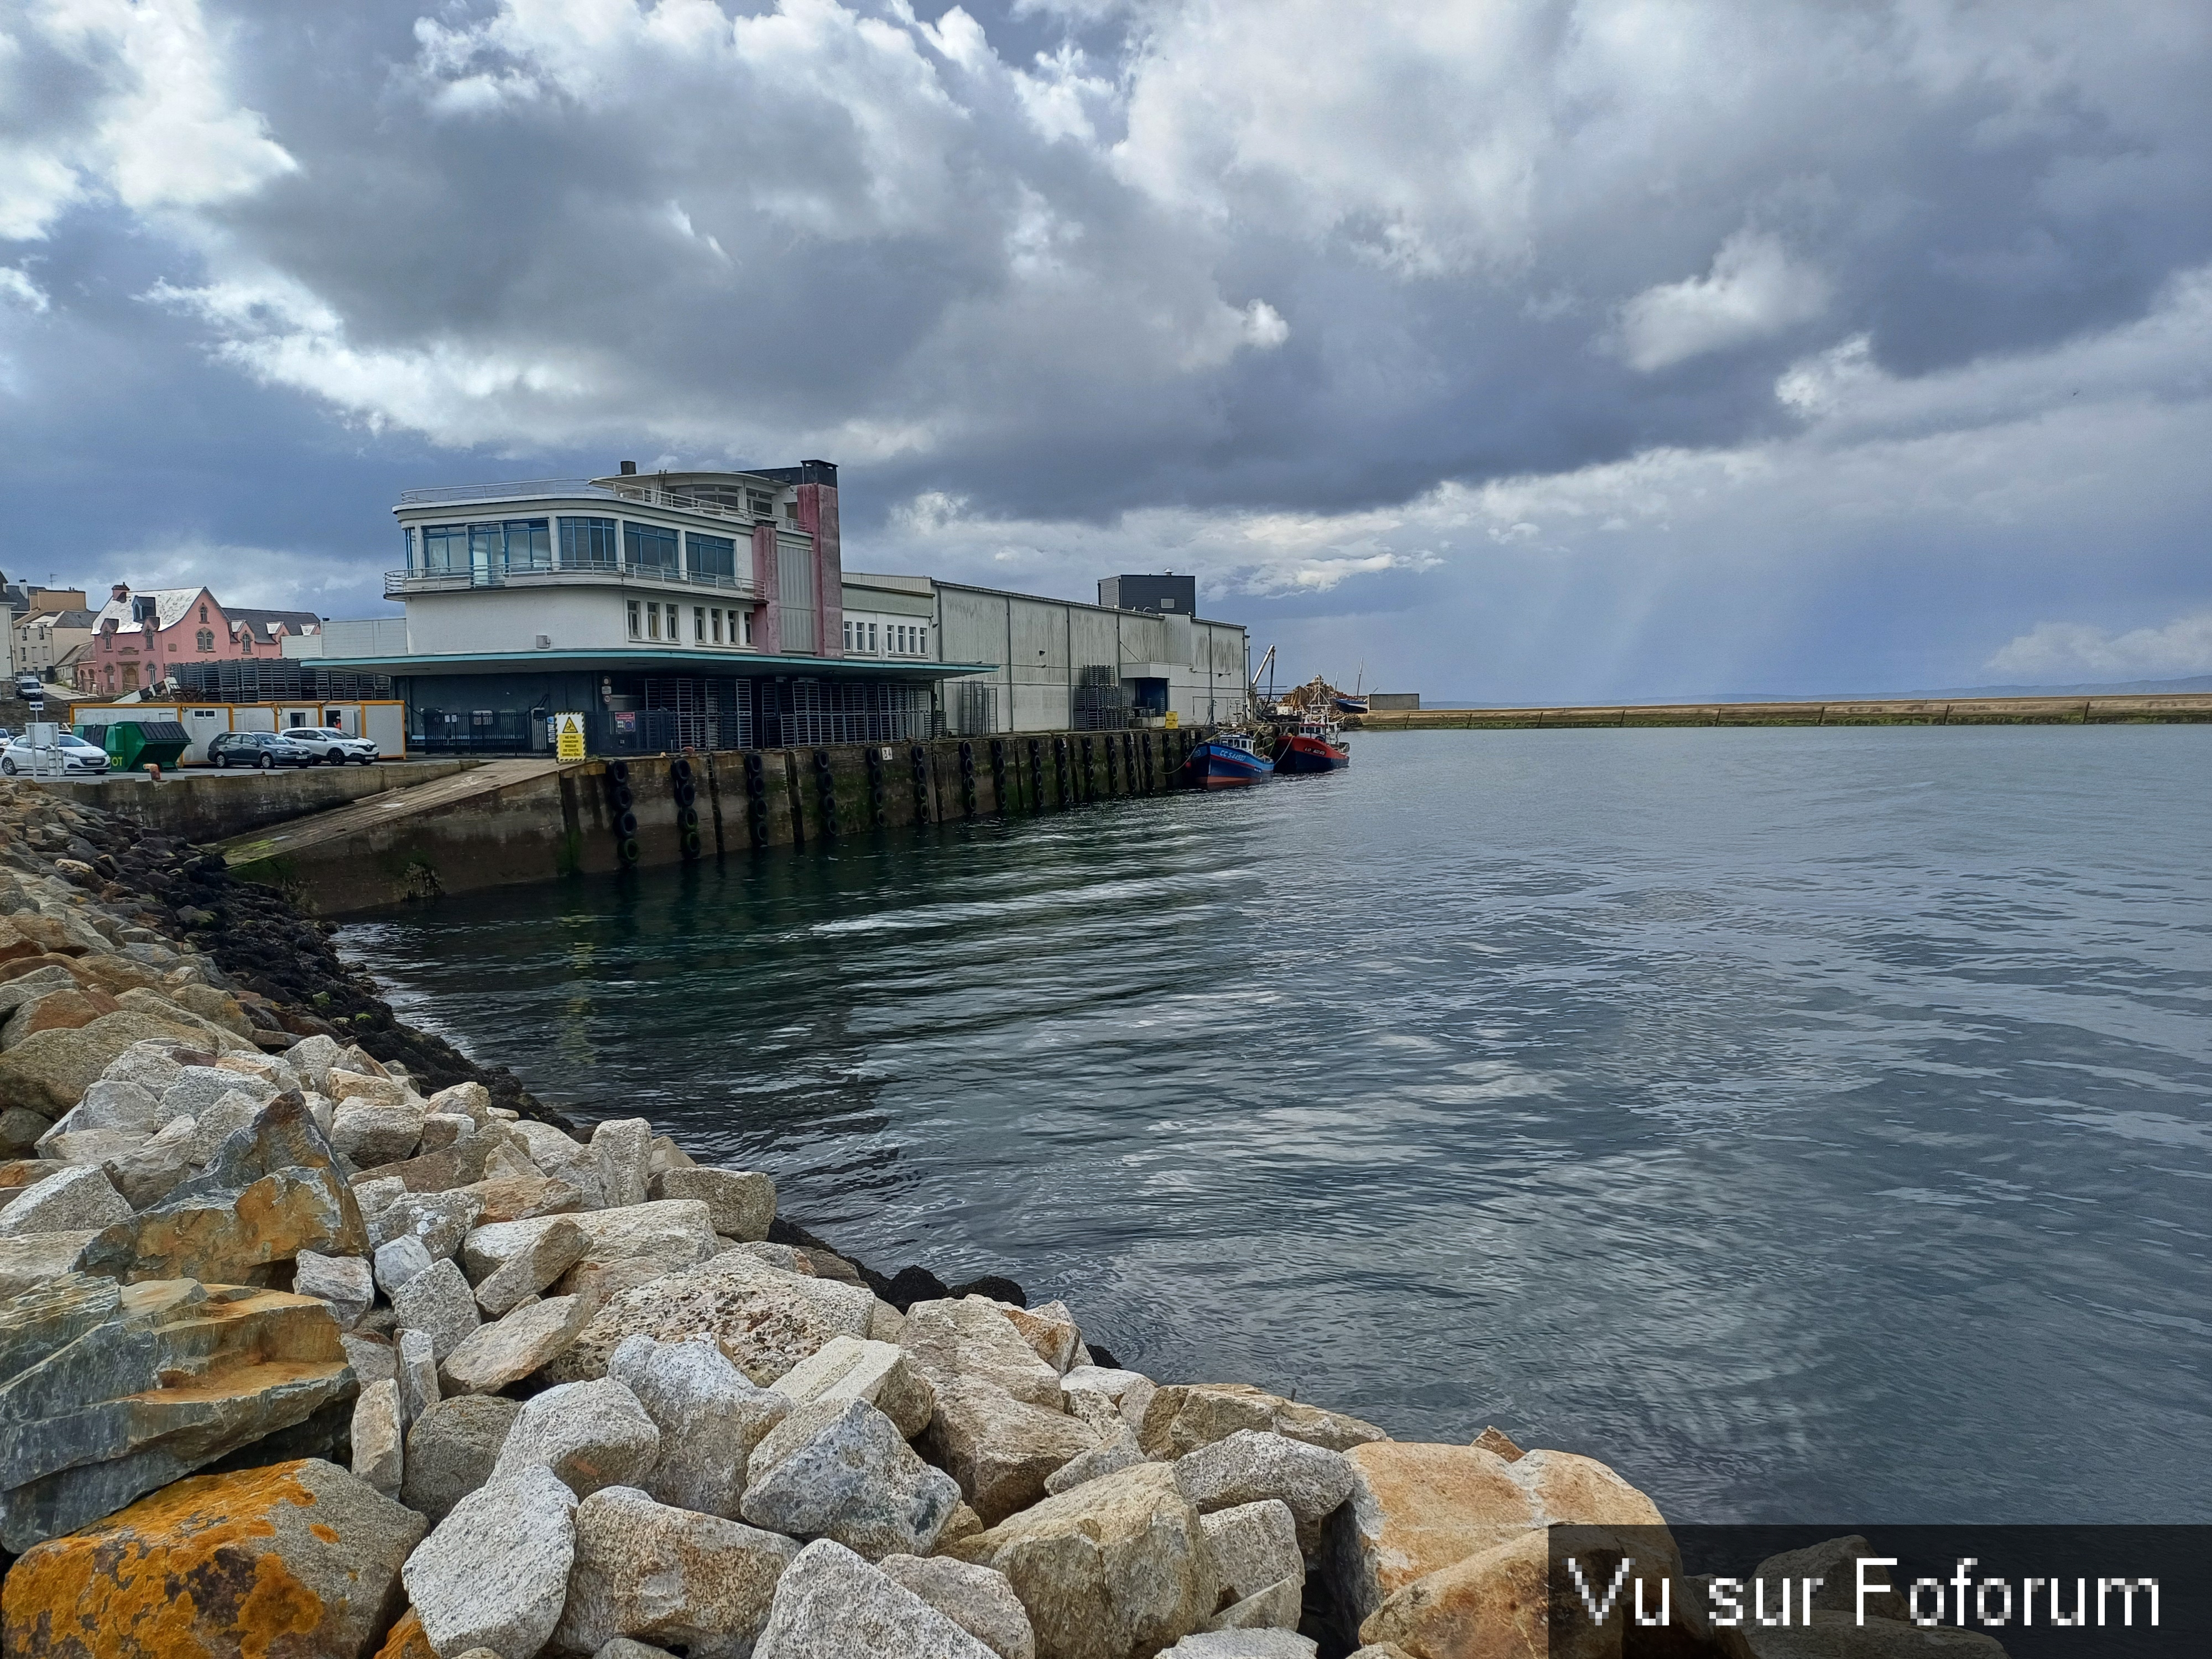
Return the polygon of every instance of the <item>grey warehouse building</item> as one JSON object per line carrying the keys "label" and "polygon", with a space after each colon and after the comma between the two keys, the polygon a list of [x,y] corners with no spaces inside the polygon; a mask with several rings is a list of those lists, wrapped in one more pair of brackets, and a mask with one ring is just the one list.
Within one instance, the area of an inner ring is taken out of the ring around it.
{"label": "grey warehouse building", "polygon": [[[850,573],[842,565],[835,465],[810,461],[751,471],[639,474],[629,466],[605,477],[409,490],[397,508],[407,562],[384,583],[405,618],[328,624],[318,636],[286,642],[285,654],[324,672],[386,677],[408,708],[410,747],[425,752],[532,752],[546,748],[550,715],[583,714],[593,751],[789,746],[1165,723],[1211,724],[1245,710],[1249,648],[1242,626],[1197,618],[1174,605],[1099,606],[913,576]],[[1168,598],[1195,602],[1190,578],[1124,579],[1181,584]]]}

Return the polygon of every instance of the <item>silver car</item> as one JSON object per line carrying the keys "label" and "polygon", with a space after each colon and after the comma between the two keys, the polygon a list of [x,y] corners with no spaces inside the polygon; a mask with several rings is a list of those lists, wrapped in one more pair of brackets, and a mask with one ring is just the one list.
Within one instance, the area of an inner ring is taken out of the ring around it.
{"label": "silver car", "polygon": [[282,735],[320,751],[320,757],[331,765],[341,765],[349,761],[371,765],[381,758],[379,746],[374,741],[363,737],[350,736],[336,728],[298,727],[287,729]]}
{"label": "silver car", "polygon": [[[109,769],[110,758],[104,749],[70,732],[58,735],[56,748],[62,760],[62,775],[103,775]],[[19,736],[9,738],[0,748],[0,774],[11,777],[37,770],[33,752],[27,738]]]}

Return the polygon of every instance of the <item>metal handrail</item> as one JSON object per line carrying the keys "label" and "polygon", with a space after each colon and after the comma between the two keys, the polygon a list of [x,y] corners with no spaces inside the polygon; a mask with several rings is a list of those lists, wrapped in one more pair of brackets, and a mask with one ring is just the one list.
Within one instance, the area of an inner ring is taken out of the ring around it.
{"label": "metal handrail", "polygon": [[[402,490],[399,505],[408,507],[566,496],[582,496],[695,513],[749,524],[763,520],[748,507],[741,509],[708,501],[687,493],[645,483],[609,486],[587,479],[541,479],[486,484],[434,487]],[[771,513],[764,521],[775,522]]]}
{"label": "metal handrail", "polygon": [[422,488],[401,491],[400,505],[427,505],[518,497],[538,497],[569,495],[611,496],[613,493],[586,479],[541,479],[498,483]]}
{"label": "metal handrail", "polygon": [[611,579],[617,583],[641,580],[752,596],[754,585],[749,577],[725,576],[656,567],[595,562],[558,563],[550,566],[513,566],[480,570],[428,570],[409,568],[384,573],[384,592],[386,598],[401,598],[408,594],[452,592],[556,582],[565,578]]}

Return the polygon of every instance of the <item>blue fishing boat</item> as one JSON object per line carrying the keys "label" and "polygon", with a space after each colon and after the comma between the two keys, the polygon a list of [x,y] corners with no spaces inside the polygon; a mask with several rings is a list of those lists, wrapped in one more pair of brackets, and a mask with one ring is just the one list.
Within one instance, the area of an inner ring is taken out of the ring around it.
{"label": "blue fishing boat", "polygon": [[1270,775],[1273,769],[1272,758],[1259,753],[1253,736],[1239,732],[1229,731],[1218,733],[1193,747],[1186,763],[1195,782],[1209,789],[1250,785]]}

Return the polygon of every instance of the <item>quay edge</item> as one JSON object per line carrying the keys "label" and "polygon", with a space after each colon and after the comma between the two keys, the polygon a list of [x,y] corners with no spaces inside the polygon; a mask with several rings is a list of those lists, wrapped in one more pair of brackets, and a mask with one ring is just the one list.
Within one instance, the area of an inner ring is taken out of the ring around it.
{"label": "quay edge", "polygon": [[1050,732],[589,760],[499,762],[234,836],[219,848],[234,876],[276,886],[319,915],[340,915],[444,894],[547,882],[574,874],[671,866],[703,856],[834,841],[859,833],[993,814],[1058,811],[1101,799],[1161,793],[1173,787],[1197,732],[1144,729]]}

